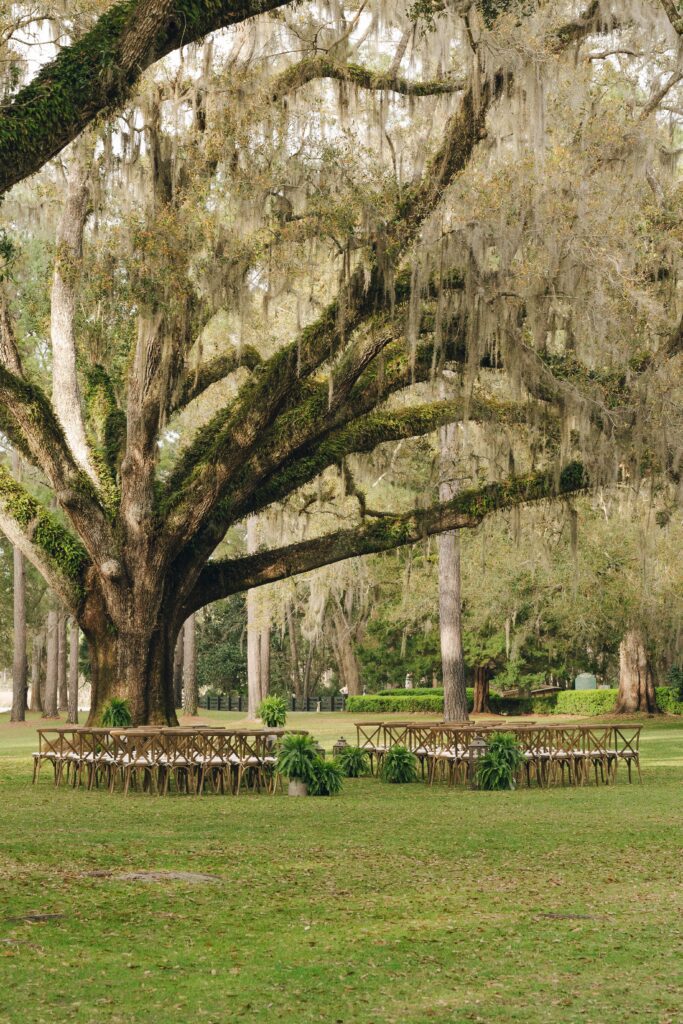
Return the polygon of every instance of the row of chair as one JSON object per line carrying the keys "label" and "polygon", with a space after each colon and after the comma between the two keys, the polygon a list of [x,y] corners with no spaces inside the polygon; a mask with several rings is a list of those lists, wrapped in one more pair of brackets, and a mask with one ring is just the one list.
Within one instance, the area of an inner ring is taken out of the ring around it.
{"label": "row of chair", "polygon": [[64,781],[74,786],[85,785],[88,789],[104,786],[112,793],[118,784],[126,795],[133,786],[165,796],[172,787],[179,792],[201,794],[209,785],[215,792],[239,794],[243,783],[272,793],[277,781],[275,744],[285,730],[237,730],[209,728],[143,728],[133,729],[75,728],[38,729],[39,749],[33,755],[33,784],[38,781],[42,766],[52,766],[55,787]]}
{"label": "row of chair", "polygon": [[619,764],[626,765],[630,784],[634,765],[642,782],[639,747],[641,727],[619,724],[579,726],[538,726],[531,723],[517,726],[400,722],[356,722],[357,742],[369,755],[373,771],[379,770],[386,753],[392,746],[401,745],[412,751],[420,762],[423,776],[432,784],[438,779],[446,780],[451,784],[464,780],[473,766],[473,762],[485,752],[487,739],[495,732],[505,731],[516,736],[522,755],[522,775],[529,786],[534,782],[541,786],[568,782],[575,785],[585,785],[594,777],[596,782],[615,783]]}

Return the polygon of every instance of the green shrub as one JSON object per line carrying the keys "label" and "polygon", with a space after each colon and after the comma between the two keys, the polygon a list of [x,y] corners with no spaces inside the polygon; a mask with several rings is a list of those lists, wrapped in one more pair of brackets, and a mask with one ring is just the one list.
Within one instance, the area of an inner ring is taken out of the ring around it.
{"label": "green shrub", "polygon": [[665,713],[679,715],[683,715],[683,699],[681,699],[675,687],[656,687],[656,703],[659,710]]}
{"label": "green shrub", "polygon": [[382,714],[392,712],[428,712],[441,714],[443,710],[443,696],[400,696],[384,697],[377,695],[368,695],[366,696],[350,696],[346,702],[346,710],[352,713],[369,713]]}
{"label": "green shrub", "polygon": [[444,693],[443,687],[416,687],[412,689],[404,689],[406,688],[387,690],[381,690],[375,695],[382,697],[400,697],[423,696],[434,696],[443,697]]}
{"label": "green shrub", "polygon": [[516,777],[522,762],[522,753],[516,738],[512,733],[495,733],[489,740],[486,752],[477,762],[476,773],[477,782],[480,788],[486,790],[505,790],[514,789]]}
{"label": "green shrub", "polygon": [[370,762],[368,754],[363,748],[355,746],[348,746],[338,754],[336,759],[342,773],[345,777],[356,778],[368,773],[370,769]]}
{"label": "green shrub", "polygon": [[281,740],[278,746],[277,759],[277,770],[283,775],[291,779],[299,779],[304,782],[310,782],[312,773],[312,765],[318,755],[316,751],[316,740],[309,734],[294,733],[285,735]]}
{"label": "green shrub", "polygon": [[403,745],[394,745],[387,751],[382,764],[381,776],[384,781],[398,784],[417,782],[418,775],[417,758]]}
{"label": "green shrub", "polygon": [[334,760],[329,761],[317,755],[312,762],[308,782],[308,791],[310,796],[327,796],[336,795],[341,791],[343,783],[343,775],[340,765]]}
{"label": "green shrub", "polygon": [[101,723],[104,728],[127,728],[131,726],[132,722],[132,716],[128,702],[125,698],[112,697],[103,707],[101,718]]}
{"label": "green shrub", "polygon": [[280,696],[267,696],[260,704],[257,710],[258,716],[268,728],[282,728],[285,724],[287,712],[287,704],[284,698]]}

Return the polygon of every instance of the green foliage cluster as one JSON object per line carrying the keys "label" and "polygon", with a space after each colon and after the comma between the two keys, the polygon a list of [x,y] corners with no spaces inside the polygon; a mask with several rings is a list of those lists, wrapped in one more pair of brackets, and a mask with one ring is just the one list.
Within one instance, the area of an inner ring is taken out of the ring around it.
{"label": "green foliage cluster", "polygon": [[315,738],[309,734],[291,733],[284,736],[278,745],[277,758],[277,768],[280,774],[292,779],[299,779],[308,784],[312,778],[313,764],[318,757]]}
{"label": "green foliage cluster", "polygon": [[341,766],[334,760],[327,760],[322,757],[318,756],[312,760],[308,782],[308,791],[310,796],[330,796],[339,794],[343,786],[343,772]]}
{"label": "green foliage cluster", "polygon": [[[426,712],[443,713],[443,696],[403,696],[381,697],[373,695],[347,697],[346,710],[352,713],[367,713],[418,712],[422,711]],[[410,695],[410,690],[405,692]]]}
{"label": "green foliage cluster", "polygon": [[[599,690],[560,690],[556,693],[526,698],[505,698],[495,694],[490,694],[490,704],[493,713],[561,715],[574,714],[588,717],[608,714],[615,710],[618,689]],[[387,695],[350,696],[346,702],[346,710],[353,713],[427,712],[443,713],[443,691],[434,691],[430,694],[416,693],[407,689]],[[676,690],[670,687],[656,687],[657,706],[660,710],[672,714],[683,714],[683,701],[678,698]],[[473,707],[473,689],[467,688],[468,709]]]}
{"label": "green foliage cluster", "polygon": [[104,728],[129,728],[132,722],[132,717],[128,701],[122,698],[113,697],[104,705],[101,716],[101,723]]}
{"label": "green foliage cluster", "polygon": [[285,724],[287,713],[287,703],[282,696],[272,695],[265,698],[260,704],[257,710],[257,714],[268,728],[282,728]]}
{"label": "green foliage cluster", "polygon": [[489,740],[486,751],[477,763],[476,772],[477,783],[482,790],[509,790],[515,788],[516,777],[522,763],[522,752],[514,735],[510,733],[495,733]]}
{"label": "green foliage cluster", "polygon": [[403,745],[394,745],[386,752],[381,769],[381,778],[386,782],[396,784],[403,784],[416,782],[418,778],[418,766],[416,756]]}
{"label": "green foliage cluster", "polygon": [[338,754],[336,759],[342,773],[346,777],[353,778],[357,778],[368,773],[370,769],[370,761],[367,752],[361,747],[349,745],[342,751]]}

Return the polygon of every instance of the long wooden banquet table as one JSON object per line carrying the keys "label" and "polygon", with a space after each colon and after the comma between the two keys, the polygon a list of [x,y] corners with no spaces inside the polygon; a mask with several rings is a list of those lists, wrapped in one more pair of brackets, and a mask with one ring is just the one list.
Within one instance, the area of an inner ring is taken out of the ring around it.
{"label": "long wooden banquet table", "polygon": [[33,755],[33,784],[38,781],[42,767],[46,764],[52,767],[54,785],[59,786],[63,781],[74,786],[84,785],[89,789],[105,785],[111,793],[119,785],[126,795],[131,786],[164,795],[172,790],[200,795],[209,785],[215,792],[239,794],[243,785],[274,792],[277,779],[275,748],[278,738],[293,730],[276,729],[220,728],[212,726],[178,727],[105,728],[69,726],[38,729],[38,749]]}
{"label": "long wooden banquet table", "polygon": [[639,747],[641,726],[618,723],[586,725],[540,725],[533,721],[521,724],[491,723],[490,724],[400,721],[356,722],[357,745],[368,752],[373,772],[378,771],[388,750],[395,745],[405,746],[419,759],[423,776],[432,784],[439,778],[453,784],[466,778],[470,764],[483,753],[488,737],[497,732],[512,733],[517,739],[523,756],[522,775],[529,786],[534,781],[541,786],[568,782],[575,785],[586,785],[594,777],[596,783],[614,784],[620,762],[626,766],[630,784],[634,765],[642,782]]}

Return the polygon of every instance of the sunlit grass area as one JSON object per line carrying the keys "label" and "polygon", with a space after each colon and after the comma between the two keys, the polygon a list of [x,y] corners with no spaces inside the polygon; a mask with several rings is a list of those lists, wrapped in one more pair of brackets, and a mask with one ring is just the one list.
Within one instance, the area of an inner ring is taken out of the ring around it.
{"label": "sunlit grass area", "polygon": [[[643,719],[643,785],[627,785],[625,772],[616,786],[486,793],[426,785],[390,786],[374,779],[348,780],[340,798],[292,800],[280,794],[162,798],[54,789],[47,772],[35,789],[29,784],[36,725],[0,725],[0,1021],[4,1024],[77,1021],[83,1024],[222,1022],[233,1020],[372,1024],[442,1022],[637,1022],[679,1024],[683,1004],[680,864],[683,810],[683,722]],[[355,715],[290,715],[289,725],[311,729],[329,748],[340,734],[353,741]],[[191,872],[212,877],[193,882],[167,877],[122,879],[125,872]],[[204,712],[199,721],[243,720],[243,716]]]}

